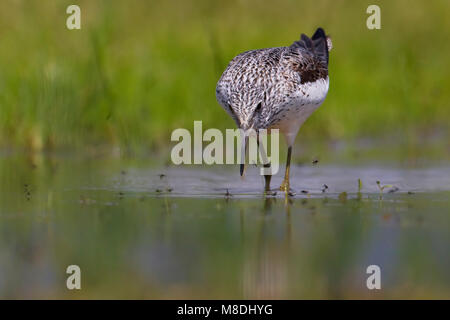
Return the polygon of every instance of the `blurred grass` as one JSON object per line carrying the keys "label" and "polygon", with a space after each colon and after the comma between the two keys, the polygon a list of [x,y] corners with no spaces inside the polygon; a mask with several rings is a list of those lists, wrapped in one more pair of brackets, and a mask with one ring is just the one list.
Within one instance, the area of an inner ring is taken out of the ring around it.
{"label": "blurred grass", "polygon": [[[34,150],[70,147],[109,145],[131,148],[159,148],[169,145],[171,130],[180,127],[192,128],[194,120],[203,120],[203,127],[233,128],[234,124],[215,101],[215,84],[231,58],[243,51],[257,48],[290,45],[302,32],[310,34],[320,25],[332,35],[334,47],[330,59],[330,91],[325,103],[302,128],[301,135],[308,141],[352,141],[357,138],[396,139],[418,147],[429,139],[449,140],[450,99],[449,58],[450,23],[447,18],[450,2],[443,0],[433,0],[425,2],[397,1],[302,1],[284,0],[271,2],[251,0],[213,2],[209,1],[76,1],[81,8],[82,30],[66,30],[66,7],[74,1],[17,1],[1,1],[0,10],[0,146],[28,148]],[[366,7],[373,3],[380,5],[382,30],[366,29]]]}

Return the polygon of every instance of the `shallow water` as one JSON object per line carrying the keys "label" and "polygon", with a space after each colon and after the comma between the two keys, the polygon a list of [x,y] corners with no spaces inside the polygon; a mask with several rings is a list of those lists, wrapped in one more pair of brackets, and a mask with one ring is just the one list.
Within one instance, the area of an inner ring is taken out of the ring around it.
{"label": "shallow water", "polygon": [[[390,193],[397,192],[403,193],[408,192],[433,192],[448,191],[450,187],[450,167],[441,167],[408,169],[385,167],[364,166],[354,167],[312,166],[291,166],[291,188],[297,196],[308,194],[314,196],[335,195],[343,192],[352,193],[380,193],[380,187],[386,192]],[[175,167],[162,170],[146,169],[133,169],[127,170],[127,177],[117,175],[105,185],[100,187],[106,190],[118,190],[134,192],[148,192],[165,191],[166,196],[185,197],[222,197],[227,193],[237,197],[261,198],[264,180],[256,167],[245,170],[246,174],[241,178],[237,169],[233,171],[231,167],[225,170],[218,167]],[[283,176],[282,169],[272,180],[271,188],[276,191],[281,184]],[[281,197],[285,195],[281,192],[277,192],[276,196]],[[362,187],[358,188],[358,178],[362,183]]]}
{"label": "shallow water", "polygon": [[[110,158],[32,157],[10,155],[0,158],[0,298],[324,298],[450,298],[450,167],[408,168],[377,166],[334,167],[318,165],[293,168],[291,185],[297,195],[287,200],[281,192],[272,197],[264,197],[262,193],[263,182],[256,168],[249,168],[244,179],[240,179],[237,167],[152,168],[144,161],[133,161]],[[66,287],[66,267],[74,264],[79,265],[82,272],[82,290],[70,292]],[[366,267],[374,264],[381,268],[381,290],[368,290],[366,286]],[[281,172],[273,180],[273,187],[280,186]],[[381,194],[376,181],[388,186]],[[358,177],[363,183],[358,193]]]}

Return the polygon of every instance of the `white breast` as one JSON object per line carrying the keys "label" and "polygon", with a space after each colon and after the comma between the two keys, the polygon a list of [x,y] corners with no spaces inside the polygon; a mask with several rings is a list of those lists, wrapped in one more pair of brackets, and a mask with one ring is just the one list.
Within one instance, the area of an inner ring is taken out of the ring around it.
{"label": "white breast", "polygon": [[295,138],[301,126],[309,117],[323,102],[327,94],[329,86],[329,77],[325,79],[320,79],[312,83],[307,83],[303,84],[298,92],[298,96],[292,99],[292,100],[289,104],[285,106],[286,112],[282,120],[275,124],[272,128],[277,128],[285,136],[287,144],[290,146],[294,143]]}

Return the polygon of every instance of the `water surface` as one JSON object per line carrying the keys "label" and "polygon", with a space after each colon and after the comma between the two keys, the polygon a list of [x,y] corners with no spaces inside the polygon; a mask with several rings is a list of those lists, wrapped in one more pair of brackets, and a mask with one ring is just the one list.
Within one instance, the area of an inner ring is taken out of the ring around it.
{"label": "water surface", "polygon": [[[293,167],[291,185],[297,195],[287,200],[281,192],[266,198],[262,193],[263,182],[256,168],[249,168],[244,179],[240,179],[237,167],[153,167],[142,161],[109,158],[45,157],[29,157],[10,155],[0,158],[0,298],[342,298],[450,298],[450,179],[450,167],[403,168],[395,166],[362,165],[353,167],[311,166]],[[66,290],[66,267],[73,264],[79,265],[82,271],[82,288],[79,292]],[[382,273],[382,290],[369,291],[366,286],[366,267],[373,264],[380,266]],[[281,172],[273,180],[273,188],[279,186],[282,176]],[[376,181],[382,186],[388,185],[381,194]],[[362,188],[358,190],[358,179],[362,180]]]}

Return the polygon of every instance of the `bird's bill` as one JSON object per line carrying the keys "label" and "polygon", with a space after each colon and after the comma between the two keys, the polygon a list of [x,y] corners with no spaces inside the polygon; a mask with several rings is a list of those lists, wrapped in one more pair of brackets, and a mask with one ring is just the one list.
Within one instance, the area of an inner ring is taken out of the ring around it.
{"label": "bird's bill", "polygon": [[240,174],[241,178],[243,176],[245,169],[246,156],[248,151],[248,142],[249,138],[246,134],[243,140],[242,138],[241,155]]}

